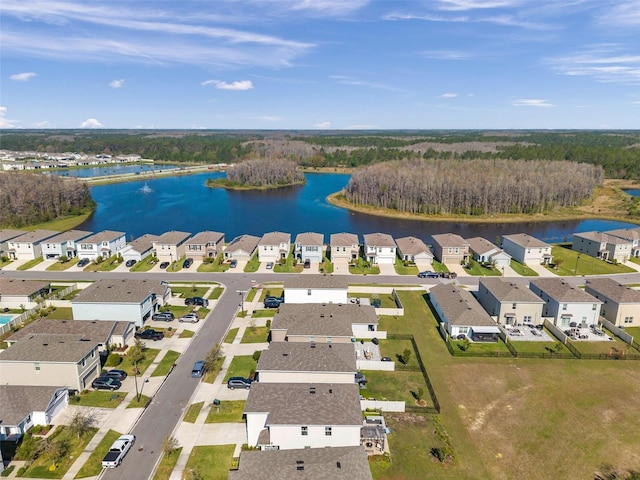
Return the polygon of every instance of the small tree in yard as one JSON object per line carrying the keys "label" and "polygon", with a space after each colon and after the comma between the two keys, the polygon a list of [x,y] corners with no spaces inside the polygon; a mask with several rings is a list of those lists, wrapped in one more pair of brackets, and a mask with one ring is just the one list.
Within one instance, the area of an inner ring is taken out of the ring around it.
{"label": "small tree in yard", "polygon": [[210,350],[205,359],[205,367],[208,372],[214,370],[216,363],[223,355],[223,351],[222,346],[217,342],[211,350]]}
{"label": "small tree in yard", "polygon": [[28,433],[22,437],[20,445],[17,448],[15,452],[16,459],[31,461],[35,459],[39,454],[39,441],[34,437]]}
{"label": "small tree in yard", "polygon": [[86,413],[78,409],[72,416],[69,426],[69,428],[79,439],[85,434],[90,431],[96,422],[95,416],[93,411],[89,411]]}
{"label": "small tree in yard", "polygon": [[555,268],[557,271],[559,267],[564,263],[564,259],[563,258],[555,257],[553,259],[554,266],[555,264]]}
{"label": "small tree in yard", "polygon": [[179,448],[179,442],[177,438],[173,436],[168,436],[164,439],[162,448],[165,456],[169,456]]}
{"label": "small tree in yard", "polygon": [[409,348],[405,348],[402,353],[402,358],[403,362],[402,363],[406,365],[411,357],[411,351]]}
{"label": "small tree in yard", "polygon": [[53,439],[49,438],[45,438],[42,442],[43,453],[47,455],[51,460],[52,465],[56,465],[68,454],[70,449],[70,445],[68,440],[64,438],[57,438]]}
{"label": "small tree in yard", "polygon": [[138,339],[136,339],[134,344],[129,351],[127,355],[132,364],[136,365],[144,359],[146,354],[146,348],[147,350],[146,344]]}

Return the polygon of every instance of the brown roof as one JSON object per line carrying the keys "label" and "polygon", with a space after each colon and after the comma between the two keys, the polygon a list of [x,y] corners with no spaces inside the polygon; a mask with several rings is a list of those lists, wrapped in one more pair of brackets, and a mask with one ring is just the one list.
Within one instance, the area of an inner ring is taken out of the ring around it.
{"label": "brown roof", "polygon": [[26,232],[21,230],[7,229],[0,229],[0,243],[5,242],[25,234]]}
{"label": "brown roof", "polygon": [[333,289],[348,289],[348,282],[344,275],[324,275],[301,275],[287,276],[284,281],[284,288],[294,288]]}
{"label": "brown roof", "polygon": [[440,307],[450,325],[475,326],[496,326],[496,324],[469,291],[461,289],[453,284],[443,284],[445,283],[434,286],[430,290],[430,295]]}
{"label": "brown roof", "polygon": [[232,252],[239,250],[244,251],[251,255],[257,247],[260,240],[260,238],[255,236],[249,235],[242,235],[237,237],[236,237],[226,246],[225,251]]}
{"label": "brown roof", "polygon": [[40,386],[6,385],[0,385],[0,425],[5,427],[16,426],[26,418],[31,412],[45,412],[57,390],[64,387]]}
{"label": "brown roof", "polygon": [[309,232],[300,233],[296,236],[295,243],[297,244],[304,245],[323,246],[324,240],[324,235],[319,233]]}
{"label": "brown roof", "polygon": [[366,246],[385,247],[396,247],[396,243],[391,235],[383,233],[372,233],[370,234],[365,234],[363,238],[364,238],[364,243]]}
{"label": "brown roof", "polygon": [[221,241],[224,237],[224,233],[217,232],[211,231],[204,231],[198,233],[191,238],[186,242],[189,245],[199,245],[216,244]]}
{"label": "brown roof", "polygon": [[502,240],[507,239],[516,244],[524,248],[550,248],[550,245],[536,238],[524,233],[518,234],[504,235]]}
{"label": "brown roof", "polygon": [[164,233],[157,238],[154,243],[158,245],[181,245],[192,235],[188,232],[174,231],[170,231]]}
{"label": "brown roof", "polygon": [[342,246],[346,246],[359,245],[359,239],[357,235],[352,233],[343,232],[341,233],[331,234],[330,239],[330,245],[333,247]]}
{"label": "brown roof", "polygon": [[432,239],[434,243],[436,243],[442,247],[448,248],[451,247],[456,247],[463,248],[468,246],[468,242],[463,238],[459,235],[451,233],[447,233],[441,234],[432,235]]}
{"label": "brown roof", "polygon": [[132,322],[121,321],[55,320],[42,318],[28,324],[24,327],[16,332],[7,339],[7,342],[16,342],[34,334],[66,334],[79,335],[86,340],[92,340],[105,345],[110,339],[113,334],[121,334],[125,332],[127,328],[131,328]]}
{"label": "brown roof", "polygon": [[46,239],[58,234],[60,232],[49,230],[35,230],[26,233],[22,235],[11,239],[10,241],[16,243],[32,243],[36,244]]}
{"label": "brown roof", "polygon": [[50,287],[50,282],[45,281],[17,279],[4,278],[0,278],[0,295],[15,296],[28,296],[38,292],[43,289]]}
{"label": "brown roof", "polygon": [[334,373],[357,372],[354,346],[350,343],[342,343],[334,344],[330,343],[282,342],[271,342],[268,349],[263,350],[255,371],[314,372]]}
{"label": "brown roof", "polygon": [[573,234],[574,242],[576,238],[584,238],[591,241],[599,243],[624,244],[631,243],[631,241],[617,236],[602,232],[594,231],[590,232],[575,233]]}
{"label": "brown roof", "polygon": [[70,303],[134,303],[138,304],[142,302],[152,293],[162,297],[169,287],[156,280],[112,279],[100,279],[90,285],[79,293]]}
{"label": "brown roof", "polygon": [[83,336],[75,334],[33,334],[23,339],[0,353],[0,362],[9,361],[52,362],[50,363],[77,363],[90,352],[97,347],[99,342],[83,340]]}
{"label": "brown roof", "polygon": [[404,255],[418,255],[424,253],[426,253],[433,257],[433,254],[427,246],[421,239],[411,236],[396,239],[396,243],[400,252]]}
{"label": "brown roof", "polygon": [[530,290],[506,279],[494,277],[489,277],[485,278],[481,278],[479,281],[480,286],[485,286],[490,293],[499,301],[503,302],[520,302],[545,304],[545,302]]}
{"label": "brown roof", "polygon": [[482,237],[475,237],[466,239],[470,249],[477,254],[480,255],[493,251],[500,251],[501,249],[493,243]]}
{"label": "brown roof", "polygon": [[270,232],[264,234],[259,241],[259,245],[278,245],[281,243],[290,243],[291,236],[289,233],[277,232]]}
{"label": "brown roof", "polygon": [[372,480],[367,454],[362,446],[351,447],[334,447],[303,449],[252,451],[241,451],[240,456],[238,470],[229,471],[228,480]]}
{"label": "brown roof", "polygon": [[581,289],[573,286],[560,278],[543,278],[539,279],[533,280],[530,283],[551,298],[559,302],[590,303],[602,303],[594,297],[585,292]]}
{"label": "brown roof", "polygon": [[273,383],[254,382],[251,387],[244,411],[246,413],[257,413],[264,412],[268,414],[267,425],[361,425],[362,421],[359,393],[359,386],[355,383],[351,384]]}
{"label": "brown roof", "polygon": [[586,287],[601,295],[618,303],[640,303],[640,291],[636,290],[609,278],[594,278],[586,280]]}
{"label": "brown roof", "polygon": [[352,324],[378,325],[378,318],[374,307],[369,305],[343,304],[294,304],[282,303],[271,324],[271,329],[286,330],[288,335],[311,335],[336,336],[353,336]]}
{"label": "brown roof", "polygon": [[135,239],[128,245],[133,248],[136,252],[143,253],[153,248],[153,243],[157,241],[158,237],[157,235],[149,234],[145,234]]}
{"label": "brown roof", "polygon": [[605,232],[614,236],[627,240],[631,242],[640,240],[640,227],[634,227],[636,228],[620,229],[612,230]]}
{"label": "brown roof", "polygon": [[60,243],[70,241],[77,241],[89,236],[91,232],[79,230],[68,230],[52,237],[48,238],[46,243]]}
{"label": "brown roof", "polygon": [[117,239],[125,235],[125,232],[122,232],[105,230],[83,239],[82,244],[96,244],[104,242],[109,242]]}

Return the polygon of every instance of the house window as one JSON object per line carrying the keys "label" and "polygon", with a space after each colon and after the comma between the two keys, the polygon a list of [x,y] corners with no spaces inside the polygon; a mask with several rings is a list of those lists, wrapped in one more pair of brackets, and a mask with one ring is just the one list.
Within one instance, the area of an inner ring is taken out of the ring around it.
{"label": "house window", "polygon": [[567,304],[563,304],[562,306],[562,310],[565,311],[566,311],[568,306]]}
{"label": "house window", "polygon": [[530,316],[524,316],[523,318],[523,322],[527,323],[531,323],[532,319],[532,317]]}
{"label": "house window", "polygon": [[307,295],[310,296],[312,295],[312,289],[308,289],[307,291]]}
{"label": "house window", "polygon": [[332,436],[332,427],[328,426],[326,426],[325,429],[325,436]]}
{"label": "house window", "polygon": [[301,426],[301,435],[304,436],[308,436],[308,427],[306,426]]}
{"label": "house window", "polygon": [[515,303],[512,304],[512,309],[515,310],[517,306],[517,304]]}
{"label": "house window", "polygon": [[634,317],[630,316],[628,316],[624,318],[624,323],[627,324],[632,324],[633,322]]}
{"label": "house window", "polygon": [[597,307],[597,304],[593,304],[592,307],[592,311],[595,311]]}
{"label": "house window", "polygon": [[35,368],[36,371],[40,371],[41,367],[40,369],[40,363],[36,363],[34,364]]}
{"label": "house window", "polygon": [[462,326],[458,327],[458,332],[461,334],[467,334],[469,330],[469,327],[467,326]]}

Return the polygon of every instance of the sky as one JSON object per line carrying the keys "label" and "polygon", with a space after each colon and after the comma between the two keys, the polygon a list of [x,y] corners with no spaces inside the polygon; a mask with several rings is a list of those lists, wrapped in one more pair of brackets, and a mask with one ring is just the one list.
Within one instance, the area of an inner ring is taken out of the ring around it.
{"label": "sky", "polygon": [[288,0],[130,1],[2,0],[0,7],[0,128],[212,129],[323,129],[640,129],[640,0]]}

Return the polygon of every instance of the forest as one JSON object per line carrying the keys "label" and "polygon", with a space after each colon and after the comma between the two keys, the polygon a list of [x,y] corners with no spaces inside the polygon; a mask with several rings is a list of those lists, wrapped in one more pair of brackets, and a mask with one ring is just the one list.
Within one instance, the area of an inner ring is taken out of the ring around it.
{"label": "forest", "polygon": [[256,160],[249,160],[238,163],[227,168],[226,174],[226,178],[213,180],[211,179],[207,180],[207,185],[213,187],[217,186],[231,188],[270,188],[295,185],[305,183],[305,178],[303,173],[297,170],[297,166],[294,161],[282,159],[260,159]]}
{"label": "forest", "polygon": [[344,193],[345,198],[352,203],[412,213],[438,215],[461,214],[472,216],[517,213],[533,214],[550,212],[558,208],[578,205],[591,196],[594,188],[603,182],[603,172],[602,167],[568,161],[484,160],[464,160],[458,159],[436,160],[409,159],[381,163],[359,168],[354,171]]}
{"label": "forest", "polygon": [[10,227],[17,228],[49,221],[66,216],[77,215],[93,208],[95,204],[91,197],[86,183],[74,178],[63,178],[53,175],[14,173],[0,173],[0,227]]}

